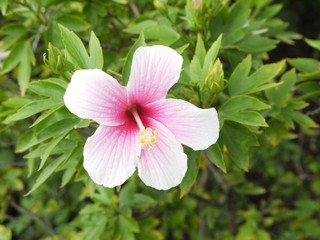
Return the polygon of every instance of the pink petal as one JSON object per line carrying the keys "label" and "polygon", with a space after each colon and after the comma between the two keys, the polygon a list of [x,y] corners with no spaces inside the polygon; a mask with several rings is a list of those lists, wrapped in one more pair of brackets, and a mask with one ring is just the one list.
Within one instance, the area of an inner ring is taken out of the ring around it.
{"label": "pink petal", "polygon": [[200,150],[205,149],[216,142],[219,136],[219,122],[216,110],[214,108],[206,109],[201,109],[186,101],[175,99],[163,99],[149,104],[144,107],[144,114],[160,122],[168,128],[172,132],[179,142],[192,148],[195,150]]}
{"label": "pink petal", "polygon": [[137,128],[131,128],[126,125],[112,127],[100,125],[94,135],[89,138],[85,144],[84,151],[84,168],[95,183],[104,185],[106,187],[114,187],[123,184],[135,171],[137,162],[141,149],[139,144],[137,141]]}
{"label": "pink petal", "polygon": [[64,101],[67,108],[78,117],[88,119],[92,119],[101,124],[112,126],[122,125],[125,121],[125,114],[127,107],[127,99],[126,88],[122,86],[112,77],[99,69],[92,69],[90,70],[78,70],[74,73],[64,96]]}
{"label": "pink petal", "polygon": [[168,91],[178,80],[180,75],[183,59],[177,52],[170,48],[165,46],[156,46],[144,47],[138,48],[134,54],[133,59],[129,81],[127,86],[129,99],[130,104],[143,104],[152,102],[166,97]]}
{"label": "pink petal", "polygon": [[144,183],[149,186],[160,190],[164,190],[169,189],[176,186],[180,184],[186,172],[187,168],[187,156],[184,154],[182,146],[175,138],[173,134],[164,126],[160,123],[152,119],[147,119],[143,120],[146,124],[147,122],[146,127],[150,127],[154,130],[156,130],[160,133],[157,137],[158,141],[154,150],[141,150],[141,156],[138,162],[138,170],[139,176]]}

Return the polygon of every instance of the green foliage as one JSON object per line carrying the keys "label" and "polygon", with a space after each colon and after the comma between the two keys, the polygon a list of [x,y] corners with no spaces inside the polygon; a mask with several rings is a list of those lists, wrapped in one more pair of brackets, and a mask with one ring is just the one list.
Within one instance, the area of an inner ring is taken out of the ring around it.
{"label": "green foliage", "polygon": [[[0,239],[139,239],[262,239],[320,239],[319,216],[320,160],[317,154],[319,148],[318,137],[320,80],[319,40],[305,38],[305,45],[314,49],[314,58],[281,56],[282,61],[276,61],[270,51],[278,48],[279,43],[293,45],[302,35],[288,30],[288,24],[278,17],[283,6],[269,0],[233,1],[216,0],[154,1],[99,0],[91,1],[61,1],[1,0],[0,5],[0,149]],[[103,69],[126,86],[129,79],[133,55],[138,47],[157,44],[169,46],[183,56],[183,67],[179,81],[169,92],[169,96],[186,100],[202,108],[216,107],[220,122],[220,136],[217,143],[202,151],[194,151],[186,146],[184,150],[188,157],[188,170],[180,186],[169,191],[158,191],[145,186],[135,173],[122,187],[110,189],[94,184],[82,166],[84,142],[97,129],[97,124],[89,120],[80,119],[65,109],[63,97],[73,72],[79,69]]]}

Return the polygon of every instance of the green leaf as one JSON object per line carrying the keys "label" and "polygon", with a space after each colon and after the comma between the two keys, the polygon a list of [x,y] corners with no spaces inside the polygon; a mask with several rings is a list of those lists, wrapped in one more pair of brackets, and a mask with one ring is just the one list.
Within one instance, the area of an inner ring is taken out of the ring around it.
{"label": "green leaf", "polygon": [[7,15],[6,14],[7,9],[9,1],[10,0],[1,0],[0,3],[0,9],[2,13],[3,16]]}
{"label": "green leaf", "polygon": [[30,103],[24,106],[16,113],[8,117],[4,122],[7,123],[13,121],[21,120],[29,117],[35,114],[43,111],[47,109],[55,108],[62,105],[54,99],[49,98],[49,99],[40,100],[33,102]]}
{"label": "green leaf", "polygon": [[194,56],[190,64],[190,81],[191,85],[194,85],[198,83],[203,86],[204,84],[204,78],[202,69],[201,64],[199,60],[196,56]]}
{"label": "green leaf", "polygon": [[280,81],[282,84],[273,88],[266,90],[266,95],[270,103],[272,103],[278,107],[281,107],[285,105],[288,100],[289,100],[291,95],[292,95],[291,90],[294,85],[296,81],[296,76],[294,68],[286,73],[281,77]]}
{"label": "green leaf", "polygon": [[77,147],[68,160],[66,164],[63,165],[63,169],[66,169],[62,177],[62,180],[60,188],[62,188],[68,184],[72,177],[76,172],[77,171],[77,167],[82,159],[83,153],[83,147]]}
{"label": "green leaf", "polygon": [[288,59],[288,61],[290,64],[291,65],[301,72],[310,73],[316,72],[320,70],[320,64],[317,60],[308,58],[296,58],[292,59]]}
{"label": "green leaf", "polygon": [[246,127],[241,124],[234,122],[229,121],[225,121],[222,129],[220,133],[220,139],[223,144],[227,147],[229,155],[234,163],[243,170],[248,171],[249,165],[249,150],[250,146],[259,146],[256,135]]}
{"label": "green leaf", "polygon": [[267,52],[275,48],[276,46],[279,42],[278,40],[274,40],[256,35],[252,35],[254,36],[247,37],[242,40],[236,44],[237,48],[238,48],[242,51],[246,52],[253,53]]}
{"label": "green leaf", "polygon": [[57,146],[68,133],[69,132],[67,132],[55,137],[48,143],[43,147],[41,149],[41,162],[38,171],[41,170],[51,153],[53,149]]}
{"label": "green leaf", "polygon": [[222,33],[218,38],[212,45],[208,51],[205,58],[203,66],[203,71],[206,75],[207,73],[211,62],[214,62],[218,54],[220,48],[222,36]]}
{"label": "green leaf", "polygon": [[132,26],[123,30],[125,32],[133,34],[139,34],[147,27],[151,27],[149,26],[156,25],[157,23],[157,22],[153,20],[146,20],[142,21],[138,23],[136,23]]}
{"label": "green leaf", "polygon": [[220,112],[219,116],[226,120],[230,120],[244,124],[254,126],[262,126],[266,127],[268,126],[263,117],[257,112],[252,111],[248,111],[248,109],[255,110],[260,110],[270,108],[270,106],[262,102],[256,98],[248,96],[237,96],[229,99],[220,109],[221,113]]}
{"label": "green leaf", "polygon": [[180,35],[171,27],[161,24],[155,24],[157,25],[152,25],[148,27],[144,28],[143,32],[145,37],[145,39],[152,40],[150,44],[155,45],[165,45],[169,46],[175,42],[180,38]]}
{"label": "green leaf", "polygon": [[10,108],[20,108],[25,105],[31,102],[32,102],[32,100],[28,98],[24,97],[12,97],[14,98],[10,98],[3,102],[2,101],[2,105]]}
{"label": "green leaf", "polygon": [[90,63],[90,68],[94,68],[103,69],[103,53],[99,40],[93,31],[91,31],[91,34],[89,42],[89,47],[90,55],[89,59]]}
{"label": "green leaf", "polygon": [[58,102],[63,103],[63,96],[65,93],[65,89],[55,82],[51,80],[40,80],[38,81],[34,81],[29,85],[29,89],[33,92],[39,95],[43,96],[50,97]]}
{"label": "green leaf", "polygon": [[187,49],[189,46],[189,44],[184,44],[184,45],[175,49],[175,51],[179,53],[180,54],[182,54],[186,48]]}
{"label": "green leaf", "polygon": [[224,103],[220,109],[220,112],[221,110],[222,114],[227,113],[238,111],[247,110],[247,109],[256,110],[261,110],[270,108],[270,106],[264,103],[258,99],[254,97],[241,95],[242,96],[236,96],[231,98],[226,102]]}
{"label": "green leaf", "polygon": [[73,15],[67,14],[66,14],[59,16],[56,20],[56,22],[64,26],[72,31],[84,31],[90,28],[90,26],[83,18]]}
{"label": "green leaf", "polygon": [[209,147],[206,151],[207,156],[208,158],[211,162],[225,173],[227,172],[226,166],[224,160],[223,161],[223,157],[219,144],[217,143]]}
{"label": "green leaf", "polygon": [[44,113],[36,119],[36,121],[29,127],[31,128],[35,126],[43,121],[49,117],[60,109],[64,106],[64,104],[60,104],[62,105],[59,105],[55,107],[51,108],[51,109]]}
{"label": "green leaf", "polygon": [[11,24],[6,24],[4,27],[0,29],[0,34],[7,35],[2,41],[0,48],[0,52],[3,52],[8,50],[24,37],[27,34],[28,30],[23,24],[17,23],[9,23]]}
{"label": "green leaf", "polygon": [[248,76],[250,72],[251,66],[251,55],[248,55],[236,68],[233,72],[229,80],[229,83],[228,87],[230,95],[235,95],[239,94],[239,88],[243,79],[247,79]]}
{"label": "green leaf", "polygon": [[63,43],[67,51],[69,60],[74,64],[83,69],[89,68],[89,57],[85,48],[82,42],[78,36],[74,33],[63,26],[59,24],[60,32],[61,30],[61,35],[63,39]]}
{"label": "green leaf", "polygon": [[36,135],[36,139],[40,142],[44,141],[54,136],[67,133],[73,129],[80,121],[80,119],[78,118],[70,118],[66,119],[63,119],[59,121],[55,122],[47,127],[43,129]]}
{"label": "green leaf", "polygon": [[180,198],[181,198],[189,192],[192,186],[196,180],[199,169],[200,161],[200,151],[195,151],[187,147],[184,150],[188,157],[188,166],[187,171],[180,185]]}
{"label": "green leaf", "polygon": [[53,159],[51,163],[45,168],[44,169],[37,178],[35,183],[31,189],[25,196],[28,196],[50,177],[55,170],[66,160],[67,160],[73,150],[74,149],[70,149],[69,152],[67,152],[56,159]]}
{"label": "green leaf", "polygon": [[142,46],[146,46],[144,35],[145,34],[141,33],[138,39],[132,47],[129,52],[126,58],[126,60],[123,67],[122,73],[122,77],[123,85],[127,85],[129,78],[131,70],[132,61],[134,52],[140,47]]}
{"label": "green leaf", "polygon": [[203,66],[206,55],[206,50],[200,33],[198,33],[197,38],[197,42],[195,52],[195,57],[197,57],[200,62],[201,66]]}
{"label": "green leaf", "polygon": [[35,66],[35,57],[33,53],[32,47],[28,41],[26,41],[16,45],[11,51],[7,58],[3,61],[3,66],[1,70],[1,74],[7,73],[8,72],[12,70],[19,64],[19,68],[17,76],[18,82],[22,96],[24,95],[28,87],[28,84],[30,80],[31,74],[31,64]]}
{"label": "green leaf", "polygon": [[305,39],[306,43],[310,46],[318,50],[319,52],[320,50],[320,40],[314,40],[306,38]]}
{"label": "green leaf", "polygon": [[247,58],[240,63],[232,74],[229,81],[229,91],[231,95],[249,94],[257,92],[278,85],[275,83],[269,83],[272,79],[278,75],[285,65],[285,60],[278,62],[279,63],[268,64],[261,67],[254,73],[249,77],[247,77],[248,72],[249,73],[251,65],[251,59],[250,54]]}
{"label": "green leaf", "polygon": [[242,28],[246,21],[248,21],[248,20],[251,10],[249,6],[250,2],[248,1],[237,1],[237,2],[233,4],[230,8],[229,17],[227,21],[227,23],[224,29],[226,33],[231,33],[237,29],[240,28]]}
{"label": "green leaf", "polygon": [[139,226],[137,222],[131,217],[123,215],[119,215],[115,225],[114,234],[114,239],[125,240],[135,240],[135,236],[134,233],[138,233],[139,231]]}

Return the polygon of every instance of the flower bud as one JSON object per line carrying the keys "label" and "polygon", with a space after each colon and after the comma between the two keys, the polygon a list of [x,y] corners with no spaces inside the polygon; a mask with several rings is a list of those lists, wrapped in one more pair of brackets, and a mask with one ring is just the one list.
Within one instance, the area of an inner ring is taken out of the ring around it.
{"label": "flower bud", "polygon": [[48,58],[47,60],[45,53],[44,56],[43,56],[45,64],[56,74],[64,72],[65,66],[65,59],[66,59],[65,55],[61,54],[60,50],[52,45],[53,44],[49,43],[48,48]]}
{"label": "flower bud", "polygon": [[166,4],[165,0],[154,0],[154,5],[156,8],[161,14],[161,15],[166,16],[168,16],[168,12],[167,3]]}
{"label": "flower bud", "polygon": [[223,67],[219,59],[217,59],[214,64],[211,61],[209,68],[205,81],[205,85],[214,93],[218,93],[222,91],[223,90],[225,86],[225,82],[224,77]]}

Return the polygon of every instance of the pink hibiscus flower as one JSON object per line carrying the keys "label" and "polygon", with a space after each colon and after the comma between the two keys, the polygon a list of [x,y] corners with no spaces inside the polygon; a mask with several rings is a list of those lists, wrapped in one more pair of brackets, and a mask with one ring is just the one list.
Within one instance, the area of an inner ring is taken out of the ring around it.
{"label": "pink hibiscus flower", "polygon": [[73,75],[64,97],[65,106],[73,113],[81,118],[92,119],[100,124],[93,136],[89,137],[84,146],[84,167],[94,182],[109,187],[114,187],[122,184],[138,169],[138,175],[146,185],[159,189],[168,189],[178,185],[182,181],[187,169],[187,155],[183,152],[182,143],[196,150],[205,149],[217,141],[219,133],[219,123],[215,108],[201,109],[186,101],[175,99],[166,99],[167,91],[179,80],[183,58],[171,48],[163,46],[139,47],[134,54],[129,81],[127,87],[121,86],[114,78],[99,69],[83,70],[78,70]]}

